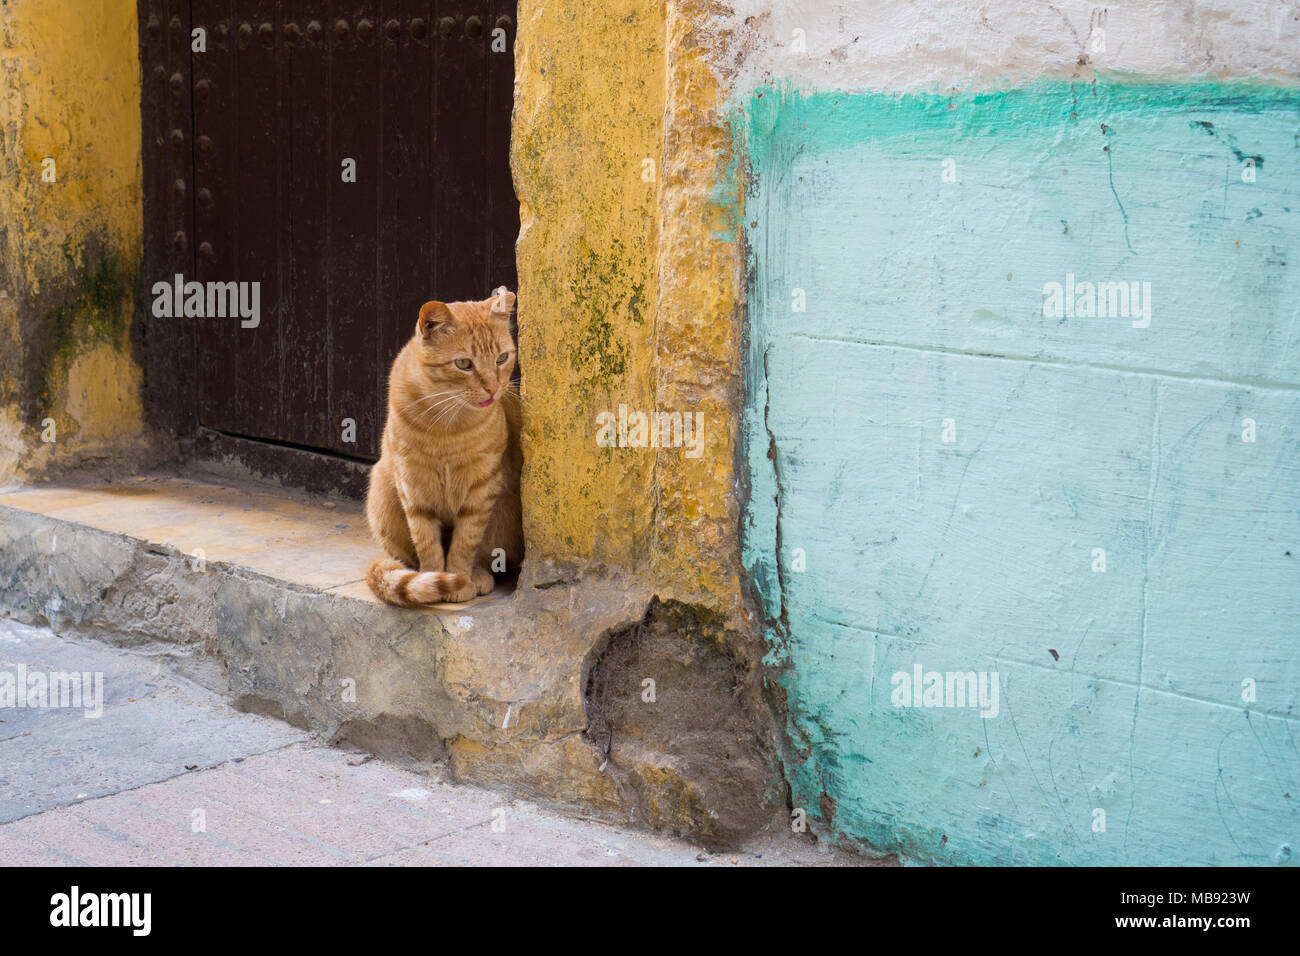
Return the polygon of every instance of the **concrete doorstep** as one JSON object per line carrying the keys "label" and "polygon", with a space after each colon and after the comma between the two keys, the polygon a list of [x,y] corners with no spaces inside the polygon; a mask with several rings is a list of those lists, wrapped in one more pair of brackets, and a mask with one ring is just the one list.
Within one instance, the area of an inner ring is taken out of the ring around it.
{"label": "concrete doorstep", "polygon": [[[213,863],[557,864],[730,862],[859,864],[867,861],[788,832],[784,810],[761,785],[773,772],[751,740],[755,735],[722,642],[695,634],[667,609],[652,621],[653,597],[611,580],[497,591],[472,604],[409,612],[377,603],[364,584],[365,569],[376,554],[359,505],[274,490],[153,475],[73,486],[24,488],[0,495],[0,615],[0,672],[104,674],[103,716],[53,707],[0,714],[0,863]],[[661,710],[633,714],[648,653],[670,636],[689,673],[662,673]],[[676,744],[674,719],[697,720],[700,707],[714,716],[707,743]],[[663,834],[623,833],[593,821],[649,827]]]}

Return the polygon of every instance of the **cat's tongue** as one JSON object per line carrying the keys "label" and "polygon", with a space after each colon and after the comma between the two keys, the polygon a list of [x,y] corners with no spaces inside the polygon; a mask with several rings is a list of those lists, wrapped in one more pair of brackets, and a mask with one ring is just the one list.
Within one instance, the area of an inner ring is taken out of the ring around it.
{"label": "cat's tongue", "polygon": [[472,403],[477,407],[485,407],[489,406],[493,403],[493,399],[490,398],[482,402],[476,403]]}

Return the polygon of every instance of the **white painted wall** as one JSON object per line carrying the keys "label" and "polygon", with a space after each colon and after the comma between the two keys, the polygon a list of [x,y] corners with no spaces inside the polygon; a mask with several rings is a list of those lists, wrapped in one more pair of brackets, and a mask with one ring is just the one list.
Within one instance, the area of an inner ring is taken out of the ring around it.
{"label": "white painted wall", "polygon": [[[1094,70],[1170,76],[1253,77],[1272,82],[1290,82],[1300,78],[1300,3],[1295,0],[1136,0],[1104,6],[1082,0],[939,0],[930,3],[907,0],[732,0],[732,14],[717,24],[717,66],[742,90],[771,81],[789,81],[797,88],[909,91],[984,88],[1016,85],[1040,77],[1091,79]],[[792,51],[794,30],[803,30],[807,53]]]}

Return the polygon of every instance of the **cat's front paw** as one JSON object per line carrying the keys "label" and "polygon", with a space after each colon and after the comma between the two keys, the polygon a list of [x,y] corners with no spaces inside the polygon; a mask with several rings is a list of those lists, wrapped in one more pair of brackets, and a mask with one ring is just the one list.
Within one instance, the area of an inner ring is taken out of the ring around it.
{"label": "cat's front paw", "polygon": [[492,573],[486,569],[481,567],[473,567],[471,574],[471,582],[475,589],[478,595],[488,594],[493,590],[495,583]]}
{"label": "cat's front paw", "polygon": [[472,580],[469,584],[462,588],[451,590],[441,600],[446,603],[464,603],[469,601],[476,597],[476,590]]}

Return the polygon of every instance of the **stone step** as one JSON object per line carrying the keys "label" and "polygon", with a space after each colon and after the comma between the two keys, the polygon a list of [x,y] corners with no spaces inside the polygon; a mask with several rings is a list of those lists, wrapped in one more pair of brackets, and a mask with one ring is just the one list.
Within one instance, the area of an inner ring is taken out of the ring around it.
{"label": "stone step", "polygon": [[[0,494],[0,612],[30,624],[48,623],[57,634],[123,643],[171,642],[179,651],[216,660],[214,687],[245,711],[276,717],[336,744],[359,747],[412,768],[441,765],[462,780],[586,816],[643,823],[722,847],[782,815],[773,798],[779,778],[763,740],[770,731],[754,675],[726,647],[719,628],[691,623],[689,614],[668,615],[677,623],[651,622],[651,609],[662,606],[638,582],[604,578],[498,590],[472,603],[409,611],[377,602],[364,583],[365,570],[379,552],[370,538],[360,504],[251,485],[218,484],[172,475],[145,475],[95,483],[19,488]],[[659,697],[642,693],[646,676],[659,678]]]}

